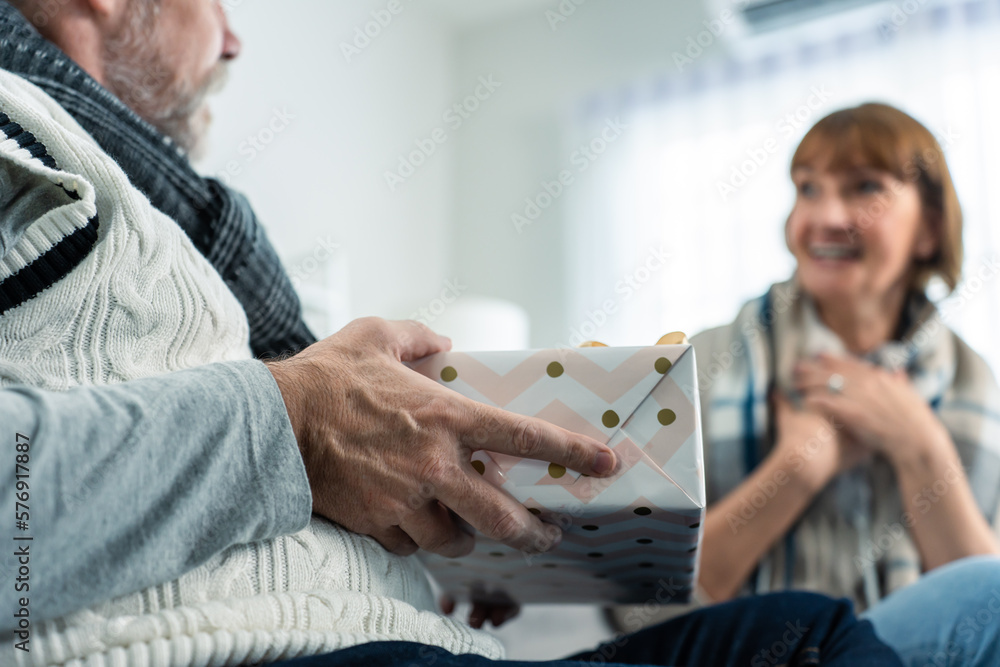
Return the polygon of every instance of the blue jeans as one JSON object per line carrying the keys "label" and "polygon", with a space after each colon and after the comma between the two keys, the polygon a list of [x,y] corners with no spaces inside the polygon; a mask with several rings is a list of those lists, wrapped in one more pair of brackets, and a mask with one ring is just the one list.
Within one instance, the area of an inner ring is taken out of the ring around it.
{"label": "blue jeans", "polygon": [[[694,666],[702,667],[738,665],[749,667],[812,667],[820,665],[831,667],[901,667],[894,652],[877,639],[870,622],[856,620],[850,603],[810,593],[777,593],[742,599],[700,610],[630,635],[625,635],[595,649],[564,660],[545,663],[553,667],[573,667],[597,664],[601,665]],[[456,656],[442,649],[406,642],[374,642],[328,654],[279,663],[283,667],[517,667],[540,663],[494,661],[476,656]]]}
{"label": "blue jeans", "polygon": [[896,650],[907,667],[995,667],[1000,664],[1000,559],[993,557],[975,557],[960,560],[931,571],[918,582],[889,596],[862,616],[873,624],[879,637]]}

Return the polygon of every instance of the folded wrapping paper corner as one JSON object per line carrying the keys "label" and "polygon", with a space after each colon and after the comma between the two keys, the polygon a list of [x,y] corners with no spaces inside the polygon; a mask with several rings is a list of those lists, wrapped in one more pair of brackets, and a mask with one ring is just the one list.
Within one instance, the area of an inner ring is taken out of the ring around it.
{"label": "folded wrapping paper corner", "polygon": [[695,580],[705,495],[697,382],[693,348],[688,344],[637,348],[587,348],[519,352],[441,353],[417,363],[415,370],[472,399],[517,413],[542,419],[609,444],[622,464],[614,477],[601,479],[579,474],[552,463],[522,459],[481,451],[472,456],[475,469],[544,519],[558,524],[565,530],[562,545],[547,555],[531,557],[480,537],[474,553],[465,559],[449,560],[424,554],[426,564],[444,590],[458,597],[467,597],[470,589],[503,589],[521,602],[687,602]]}

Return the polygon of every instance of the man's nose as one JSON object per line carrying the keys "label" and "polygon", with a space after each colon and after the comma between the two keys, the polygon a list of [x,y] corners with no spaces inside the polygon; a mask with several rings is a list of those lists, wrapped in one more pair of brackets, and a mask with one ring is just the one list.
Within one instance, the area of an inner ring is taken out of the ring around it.
{"label": "man's nose", "polygon": [[233,60],[239,56],[242,46],[240,39],[233,33],[229,25],[224,9],[220,7],[222,13],[222,17],[224,33],[223,46],[221,56],[222,60],[229,61]]}

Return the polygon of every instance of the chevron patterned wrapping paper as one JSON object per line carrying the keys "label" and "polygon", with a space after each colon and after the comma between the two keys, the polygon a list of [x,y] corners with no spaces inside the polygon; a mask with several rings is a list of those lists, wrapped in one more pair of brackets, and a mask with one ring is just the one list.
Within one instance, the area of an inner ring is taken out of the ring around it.
{"label": "chevron patterned wrapping paper", "polygon": [[475,551],[463,559],[449,559],[422,552],[421,557],[442,589],[459,600],[468,599],[473,589],[482,597],[504,592],[519,602],[687,603],[695,581],[702,522],[706,503],[696,368],[693,348],[686,344],[638,348],[590,348],[513,352],[440,353],[413,365],[415,370],[472,399],[516,413],[539,418],[608,443],[622,463],[614,478],[594,479],[553,464],[480,451],[473,455],[473,468],[542,518],[564,528],[563,542],[548,554],[530,556],[478,535]]}

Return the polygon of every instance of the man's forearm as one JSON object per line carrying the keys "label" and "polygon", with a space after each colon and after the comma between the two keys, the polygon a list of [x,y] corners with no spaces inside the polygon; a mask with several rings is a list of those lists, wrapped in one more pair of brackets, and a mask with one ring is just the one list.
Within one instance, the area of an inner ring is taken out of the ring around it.
{"label": "man's forearm", "polygon": [[[27,597],[33,622],[54,617],[179,576],[228,547],[299,530],[307,524],[311,510],[310,488],[279,390],[262,363],[247,361],[213,365],[115,386],[78,388],[64,393],[44,392],[18,386],[0,392],[0,585],[0,633],[14,629],[16,602]],[[18,556],[26,547],[31,557]],[[24,577],[21,560],[28,560]]]}

